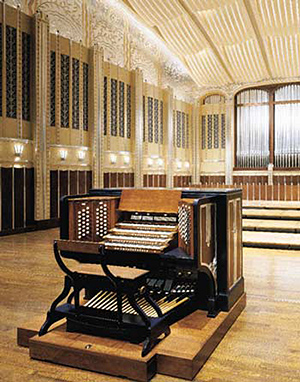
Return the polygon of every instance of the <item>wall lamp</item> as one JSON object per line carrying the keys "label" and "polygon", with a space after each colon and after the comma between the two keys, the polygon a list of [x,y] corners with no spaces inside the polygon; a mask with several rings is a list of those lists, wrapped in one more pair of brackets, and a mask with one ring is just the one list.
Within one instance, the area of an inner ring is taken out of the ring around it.
{"label": "wall lamp", "polygon": [[61,160],[63,161],[66,160],[68,153],[66,149],[61,149],[59,152]]}

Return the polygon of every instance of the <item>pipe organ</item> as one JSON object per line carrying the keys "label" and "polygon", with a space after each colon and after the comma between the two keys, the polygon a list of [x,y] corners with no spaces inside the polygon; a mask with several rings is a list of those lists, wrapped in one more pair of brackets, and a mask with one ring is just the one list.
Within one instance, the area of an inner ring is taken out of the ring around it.
{"label": "pipe organ", "polygon": [[[241,229],[241,192],[237,190],[194,190],[94,189],[84,196],[65,196],[61,202],[61,223],[60,240],[55,241],[54,250],[56,261],[65,274],[65,284],[63,292],[54,300],[39,334],[44,335],[53,323],[67,317],[67,330],[124,339],[134,342],[143,342],[142,355],[146,355],[157,342],[159,336],[170,334],[170,325],[196,309],[206,310],[209,317],[215,317],[220,310],[228,311],[242,294],[244,289],[242,270]],[[78,261],[71,267],[64,262],[66,258]],[[61,303],[66,297],[68,302]]]}

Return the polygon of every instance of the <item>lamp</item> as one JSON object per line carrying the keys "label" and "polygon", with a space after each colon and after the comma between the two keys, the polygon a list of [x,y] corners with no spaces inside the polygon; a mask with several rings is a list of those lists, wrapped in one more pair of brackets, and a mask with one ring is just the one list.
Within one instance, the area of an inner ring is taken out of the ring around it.
{"label": "lamp", "polygon": [[182,164],[181,160],[177,160],[177,169],[181,169],[182,168]]}
{"label": "lamp", "polygon": [[24,145],[21,143],[17,143],[15,144],[14,145],[14,150],[15,156],[20,157],[22,154],[24,149]]}
{"label": "lamp", "polygon": [[127,165],[129,165],[130,161],[130,159],[129,155],[125,155],[123,159],[124,160],[124,164]]}
{"label": "lamp", "polygon": [[68,153],[66,149],[61,149],[59,152],[61,160],[63,161],[66,160]]}
{"label": "lamp", "polygon": [[148,158],[147,162],[149,167],[151,167],[153,164],[153,159],[152,158]]}
{"label": "lamp", "polygon": [[190,165],[191,164],[187,161],[185,161],[185,165],[184,163],[186,169],[189,169]]}
{"label": "lamp", "polygon": [[163,159],[162,158],[158,158],[157,163],[159,167],[162,167],[163,165]]}
{"label": "lamp", "polygon": [[117,156],[114,154],[110,154],[110,163],[112,164],[116,164],[117,160]]}
{"label": "lamp", "polygon": [[86,153],[84,150],[80,150],[79,152],[78,150],[78,159],[79,161],[83,161],[85,159]]}

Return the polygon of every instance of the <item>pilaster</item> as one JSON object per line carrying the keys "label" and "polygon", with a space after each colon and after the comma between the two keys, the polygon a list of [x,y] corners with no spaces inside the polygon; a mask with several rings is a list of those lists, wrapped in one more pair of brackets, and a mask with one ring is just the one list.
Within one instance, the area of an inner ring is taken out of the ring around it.
{"label": "pilaster", "polygon": [[35,107],[33,116],[34,122],[34,154],[35,180],[35,220],[42,220],[50,218],[50,142],[49,119],[49,92],[50,80],[49,76],[50,58],[50,37],[48,17],[39,11],[34,17],[35,27],[35,47],[34,102]]}
{"label": "pilaster", "polygon": [[173,127],[173,106],[174,100],[173,93],[173,89],[169,88],[168,87],[167,98],[167,134],[166,138],[167,148],[167,171],[166,182],[167,188],[173,188],[174,170],[174,157],[173,134],[174,134]]}
{"label": "pilaster", "polygon": [[104,135],[103,106],[103,75],[104,57],[103,50],[98,45],[94,45],[92,54],[93,56],[92,70],[93,88],[93,101],[92,105],[93,109],[93,132],[92,136],[93,158],[92,162],[93,180],[93,188],[103,188],[103,179],[104,157]]}
{"label": "pilaster", "polygon": [[198,184],[200,179],[200,163],[201,159],[200,154],[200,140],[199,142],[200,136],[199,138],[200,133],[199,120],[200,116],[199,115],[200,111],[199,109],[198,102],[193,103],[192,116],[192,169],[192,183],[194,184]]}
{"label": "pilaster", "polygon": [[142,173],[143,151],[143,72],[139,69],[134,70],[134,82],[135,116],[134,120],[135,128],[135,159],[134,178],[134,182],[135,188],[141,188],[143,185]]}
{"label": "pilaster", "polygon": [[235,151],[234,146],[235,146],[234,141],[235,137],[234,132],[234,98],[235,97],[231,96],[226,99],[226,131],[225,166],[225,180],[228,185],[233,184],[233,176],[234,156]]}

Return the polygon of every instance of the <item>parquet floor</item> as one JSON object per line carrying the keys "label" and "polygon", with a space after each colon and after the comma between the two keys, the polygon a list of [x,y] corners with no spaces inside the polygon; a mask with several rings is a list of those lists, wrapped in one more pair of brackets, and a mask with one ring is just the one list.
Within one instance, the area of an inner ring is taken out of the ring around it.
{"label": "parquet floor", "polygon": [[[295,382],[300,380],[300,251],[292,251],[244,248],[244,271],[248,300],[246,308],[197,376],[195,381],[224,382]],[[51,247],[52,240],[59,236],[56,229],[0,238],[0,381],[18,382],[29,381],[51,382],[56,381],[104,382],[121,381],[121,379],[42,362],[29,360],[28,349],[21,348],[16,345],[16,327],[35,316],[45,312],[62,287],[63,277],[55,262]],[[157,375],[152,382],[179,382],[179,379]]]}

